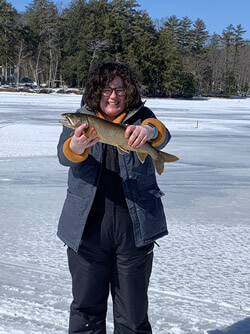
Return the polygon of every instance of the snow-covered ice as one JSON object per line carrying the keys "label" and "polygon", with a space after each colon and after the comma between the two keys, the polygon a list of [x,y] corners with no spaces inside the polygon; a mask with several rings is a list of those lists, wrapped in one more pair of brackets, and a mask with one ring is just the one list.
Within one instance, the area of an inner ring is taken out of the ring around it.
{"label": "snow-covered ice", "polygon": [[[149,314],[154,334],[200,334],[213,333],[250,334],[250,254],[249,250],[250,240],[250,99],[200,99],[194,100],[148,99],[146,103],[168,127],[173,138],[165,150],[180,157],[178,162],[166,165],[164,174],[158,177],[159,186],[167,195],[163,198],[170,235],[159,240],[160,247],[155,247],[154,267],[149,290],[150,307]],[[0,251],[0,334],[67,334],[68,313],[71,296],[71,282],[67,267],[66,248],[56,236],[57,224],[66,192],[67,168],[60,166],[56,157],[56,147],[61,128],[58,121],[62,112],[73,112],[79,107],[81,97],[73,95],[37,95],[21,93],[4,93],[0,92],[0,204],[1,208],[0,229],[1,236]],[[112,334],[112,311],[111,306],[108,313],[108,334]]]}

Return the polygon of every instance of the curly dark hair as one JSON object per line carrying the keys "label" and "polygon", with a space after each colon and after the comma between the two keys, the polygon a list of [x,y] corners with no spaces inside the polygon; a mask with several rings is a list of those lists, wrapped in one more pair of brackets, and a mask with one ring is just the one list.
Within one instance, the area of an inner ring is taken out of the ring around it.
{"label": "curly dark hair", "polygon": [[128,112],[142,104],[141,97],[139,91],[139,81],[136,72],[130,67],[126,64],[117,62],[108,61],[95,64],[91,67],[89,73],[85,89],[83,96],[83,100],[87,107],[94,111],[96,110],[100,110],[100,102],[103,88],[104,88],[117,76],[121,77],[126,91],[125,101],[126,105],[126,112]]}

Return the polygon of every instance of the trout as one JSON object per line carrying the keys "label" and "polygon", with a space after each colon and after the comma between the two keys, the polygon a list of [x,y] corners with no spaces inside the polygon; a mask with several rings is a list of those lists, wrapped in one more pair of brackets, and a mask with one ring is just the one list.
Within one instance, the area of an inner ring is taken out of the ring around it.
{"label": "trout", "polygon": [[66,119],[58,121],[65,126],[74,129],[74,130],[82,124],[87,123],[88,129],[84,131],[87,137],[90,133],[90,129],[94,128],[101,143],[108,144],[117,147],[120,154],[124,154],[134,150],[142,164],[148,155],[151,157],[154,163],[157,172],[160,176],[164,170],[164,162],[174,162],[180,159],[174,155],[165,152],[156,150],[151,144],[147,142],[138,148],[134,148],[128,144],[128,141],[125,137],[125,131],[128,126],[127,124],[117,124],[100,118],[96,116],[83,113],[65,113],[61,115]]}

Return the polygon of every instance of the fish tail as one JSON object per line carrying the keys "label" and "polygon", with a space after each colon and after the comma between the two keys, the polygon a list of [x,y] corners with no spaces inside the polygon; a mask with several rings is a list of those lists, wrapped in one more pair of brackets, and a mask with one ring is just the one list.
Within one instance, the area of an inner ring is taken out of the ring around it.
{"label": "fish tail", "polygon": [[159,175],[161,175],[164,170],[164,162],[160,159],[156,159],[158,160],[154,160],[154,165],[156,170]]}
{"label": "fish tail", "polygon": [[157,159],[152,161],[154,161],[154,163],[155,167],[158,174],[161,175],[164,170],[164,163],[167,162],[174,162],[180,159],[174,155],[164,152],[160,151],[157,153],[159,153]]}
{"label": "fish tail", "polygon": [[174,162],[180,159],[176,156],[162,151],[159,151],[160,159],[164,161],[165,162]]}

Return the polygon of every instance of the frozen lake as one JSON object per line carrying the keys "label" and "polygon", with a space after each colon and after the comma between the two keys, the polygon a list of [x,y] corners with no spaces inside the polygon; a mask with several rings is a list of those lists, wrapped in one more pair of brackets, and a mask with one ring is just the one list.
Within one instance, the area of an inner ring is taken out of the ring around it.
{"label": "frozen lake", "polygon": [[[165,165],[165,172],[158,178],[159,186],[167,195],[163,198],[170,235],[159,240],[160,247],[155,247],[154,267],[149,290],[150,306],[149,312],[154,334],[202,334],[211,333],[250,334],[250,251],[250,99],[215,99],[193,100],[147,99],[147,104],[167,126],[173,138],[164,151],[180,156],[180,162]],[[57,223],[66,193],[67,169],[57,162],[56,147],[61,128],[58,122],[61,113],[75,111],[80,105],[81,96],[43,95],[16,93],[0,93],[0,205],[1,209],[0,228],[1,237],[0,250],[0,334],[67,334],[68,311],[71,300],[71,284],[67,266],[66,249],[56,235]],[[108,314],[108,334],[112,333],[112,309]],[[234,331],[221,330],[234,324]]]}

